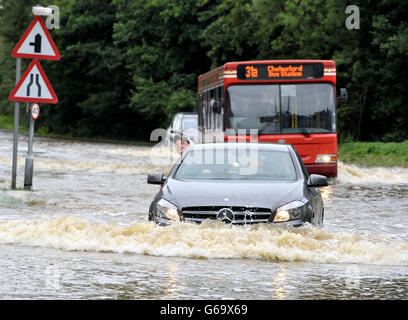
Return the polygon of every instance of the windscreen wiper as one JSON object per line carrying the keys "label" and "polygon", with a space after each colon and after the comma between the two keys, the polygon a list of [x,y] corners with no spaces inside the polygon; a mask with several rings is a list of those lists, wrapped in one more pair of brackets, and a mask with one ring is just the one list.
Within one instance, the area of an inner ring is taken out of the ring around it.
{"label": "windscreen wiper", "polygon": [[266,123],[259,129],[258,134],[258,136],[264,133],[265,129],[266,129],[277,120],[275,118],[274,116],[266,115],[267,116],[260,117],[260,121]]}
{"label": "windscreen wiper", "polygon": [[272,124],[274,123],[272,122],[268,122],[262,126],[259,130],[258,132],[258,136],[260,136],[265,130],[266,129]]}
{"label": "windscreen wiper", "polygon": [[302,134],[304,134],[306,136],[310,136],[310,134],[304,127],[300,127],[302,128],[299,128]]}

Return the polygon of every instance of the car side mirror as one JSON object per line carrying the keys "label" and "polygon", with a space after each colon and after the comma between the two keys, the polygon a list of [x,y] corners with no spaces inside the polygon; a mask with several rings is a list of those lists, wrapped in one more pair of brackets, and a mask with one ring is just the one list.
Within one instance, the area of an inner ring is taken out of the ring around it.
{"label": "car side mirror", "polygon": [[147,183],[150,184],[162,184],[167,180],[167,176],[166,178],[163,173],[152,173],[154,174],[149,174],[147,178]]}
{"label": "car side mirror", "polygon": [[328,181],[326,176],[315,174],[311,174],[307,182],[307,186],[310,187],[321,187],[328,186]]}

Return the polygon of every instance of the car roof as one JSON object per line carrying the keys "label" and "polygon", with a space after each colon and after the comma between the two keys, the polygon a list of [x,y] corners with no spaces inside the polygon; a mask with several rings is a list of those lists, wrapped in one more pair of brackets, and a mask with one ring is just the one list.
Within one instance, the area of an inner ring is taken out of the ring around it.
{"label": "car roof", "polygon": [[251,142],[250,142],[227,142],[223,143],[215,143],[195,144],[189,149],[194,150],[214,150],[227,149],[229,150],[234,149],[241,150],[245,150],[249,148],[251,150],[256,149],[262,151],[274,151],[289,152],[289,148],[291,148],[291,145],[278,143]]}
{"label": "car roof", "polygon": [[198,115],[197,113],[193,112],[185,112],[181,113],[177,113],[173,116],[176,117],[197,117]]}

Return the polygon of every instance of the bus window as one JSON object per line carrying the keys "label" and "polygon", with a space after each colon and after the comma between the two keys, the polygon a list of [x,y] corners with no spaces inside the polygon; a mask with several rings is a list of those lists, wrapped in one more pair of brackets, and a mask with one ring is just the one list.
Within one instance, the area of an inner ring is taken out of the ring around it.
{"label": "bus window", "polygon": [[209,98],[208,102],[209,108],[209,120],[210,128],[213,129],[214,129],[214,114],[211,101],[214,99],[214,89],[211,89],[209,92]]}
{"label": "bus window", "polygon": [[[223,97],[223,87],[221,86],[216,88],[216,98],[218,102],[222,105]],[[220,111],[217,115],[217,119],[216,128],[218,129],[222,129],[222,125],[223,109],[222,107]]]}
{"label": "bus window", "polygon": [[[208,108],[207,99],[208,93],[206,90],[203,94],[203,128],[205,129],[209,128],[208,127]],[[206,132],[208,130],[205,130],[205,131]]]}
{"label": "bus window", "polygon": [[331,84],[323,83],[312,83],[314,84],[266,85],[232,85],[227,88],[226,101],[226,129],[246,129],[247,131],[251,129],[256,129],[263,134],[292,133],[304,133],[304,129],[311,133],[335,132],[335,119],[334,115],[335,109],[334,88]]}
{"label": "bus window", "polygon": [[268,133],[279,133],[279,116],[280,108],[279,85],[238,85],[236,86],[231,86],[227,88],[226,105],[227,109],[226,122],[226,127],[229,129],[259,129],[268,127]]}
{"label": "bus window", "polygon": [[203,95],[201,92],[198,96],[198,127],[201,128],[203,124],[203,116],[202,118],[203,111],[202,113],[203,107]]}
{"label": "bus window", "polygon": [[300,128],[304,128],[309,132],[331,132],[335,127],[333,113],[335,111],[334,96],[334,89],[332,85],[319,83],[320,84],[308,84],[286,85],[281,85],[282,111],[282,133],[298,133]]}

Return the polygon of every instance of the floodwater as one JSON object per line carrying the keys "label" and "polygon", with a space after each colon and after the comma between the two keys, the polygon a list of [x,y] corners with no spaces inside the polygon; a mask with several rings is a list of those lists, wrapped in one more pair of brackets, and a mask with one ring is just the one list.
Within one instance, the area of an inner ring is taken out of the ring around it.
{"label": "floodwater", "polygon": [[159,187],[146,184],[146,175],[151,172],[168,171],[176,155],[158,147],[71,141],[34,137],[34,167],[33,190],[22,191],[27,140],[26,136],[20,136],[18,154],[17,190],[11,190],[12,133],[0,131],[0,299],[305,299],[408,299],[408,168],[363,168],[339,163],[339,177],[335,184],[322,189],[325,206],[325,220],[322,229],[308,225],[297,229],[277,227],[273,225],[233,226],[221,223],[185,224],[180,223],[167,227],[159,227],[147,221],[148,207]]}

